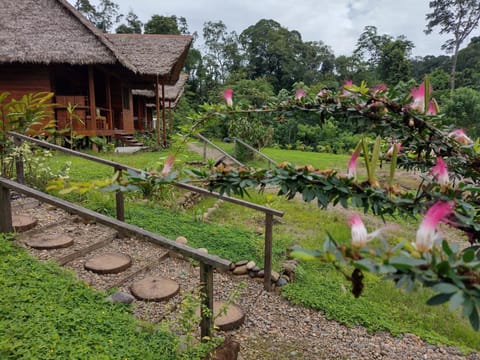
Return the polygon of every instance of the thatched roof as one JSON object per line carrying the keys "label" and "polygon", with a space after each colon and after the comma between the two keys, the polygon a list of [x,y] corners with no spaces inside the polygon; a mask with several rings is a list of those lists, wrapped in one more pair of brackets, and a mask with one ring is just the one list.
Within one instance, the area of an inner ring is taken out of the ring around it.
{"label": "thatched roof", "polygon": [[[169,85],[165,86],[165,100],[168,101],[176,102],[183,92],[185,84],[188,79],[188,74],[181,73],[179,79],[175,85]],[[141,96],[149,98],[155,98],[155,92],[151,90],[142,90],[136,89],[138,90],[132,90],[133,95]],[[158,98],[162,99],[162,94],[160,93]]]}
{"label": "thatched roof", "polygon": [[165,84],[174,85],[177,81],[179,77],[181,68],[187,55],[192,39],[190,35],[170,35],[148,34],[104,34],[114,45],[136,68],[140,74],[144,75],[159,76]]}
{"label": "thatched roof", "polygon": [[113,46],[103,35],[100,31],[96,28],[65,0],[0,0],[0,63],[11,63],[15,62],[48,64],[53,63],[63,63],[75,65],[88,64],[114,64],[119,62],[130,70],[136,72],[135,67],[119,53],[116,52]]}

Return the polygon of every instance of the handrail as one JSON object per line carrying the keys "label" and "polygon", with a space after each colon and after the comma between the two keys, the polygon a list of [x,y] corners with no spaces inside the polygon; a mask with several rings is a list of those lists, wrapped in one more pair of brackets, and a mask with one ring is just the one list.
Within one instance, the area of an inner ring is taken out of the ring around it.
{"label": "handrail", "polygon": [[[115,168],[117,170],[132,171],[140,174],[142,170],[108,160],[104,159],[56,145],[24,135],[14,132],[9,131],[7,134],[13,137],[26,141],[32,142],[42,147],[48,148],[86,159],[92,161]],[[173,185],[178,187],[204,195],[210,196],[239,205],[276,216],[283,217],[284,213],[281,211],[269,208],[243,200],[224,195],[185,183],[178,182],[174,182]]]}
{"label": "handrail", "polygon": [[210,196],[229,202],[259,211],[264,213],[269,214],[283,218],[284,212],[263,206],[240,199],[234,198],[226,195],[222,195],[218,193],[210,191],[206,189],[194,186],[186,183],[177,182],[173,184],[180,188],[198,193],[204,195]]}
{"label": "handrail", "polygon": [[209,140],[199,133],[197,133],[196,136],[201,140],[213,147],[238,165],[239,166],[245,166],[235,158],[229,154]]}
{"label": "handrail", "polygon": [[229,269],[231,262],[210,254],[202,252],[183,244],[148,231],[137,226],[126,223],[83,207],[55,197],[37,190],[8,179],[0,177],[0,186],[6,187],[10,189],[62,209],[70,213],[74,213],[83,217],[113,228],[123,233],[127,233],[147,239],[147,240],[180,254],[205,263],[216,268],[224,270]]}
{"label": "handrail", "polygon": [[238,142],[252,151],[256,154],[259,155],[265,159],[268,163],[268,167],[270,168],[270,163],[277,165],[278,163],[266,155],[261,152],[250,145],[243,141],[238,138],[234,137],[234,141],[237,142]]}

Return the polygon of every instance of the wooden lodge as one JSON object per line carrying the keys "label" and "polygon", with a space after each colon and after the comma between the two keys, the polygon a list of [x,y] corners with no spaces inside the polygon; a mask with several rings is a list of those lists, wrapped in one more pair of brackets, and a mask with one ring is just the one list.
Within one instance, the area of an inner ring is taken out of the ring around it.
{"label": "wooden lodge", "polygon": [[[1,0],[0,5],[0,87],[0,92],[9,92],[11,98],[19,99],[26,93],[45,91],[54,93],[56,127],[60,130],[70,128],[78,135],[113,137],[119,134],[132,134],[136,130],[146,130],[151,122],[144,102],[133,98],[132,89],[143,89],[155,94],[164,94],[166,86],[176,87],[192,40],[192,36],[178,35],[111,34],[102,33],[65,0]],[[164,99],[155,103],[156,114],[163,114],[163,124],[165,127],[165,111],[160,109],[166,105]],[[71,117],[67,110],[69,105],[74,106],[75,116]]]}

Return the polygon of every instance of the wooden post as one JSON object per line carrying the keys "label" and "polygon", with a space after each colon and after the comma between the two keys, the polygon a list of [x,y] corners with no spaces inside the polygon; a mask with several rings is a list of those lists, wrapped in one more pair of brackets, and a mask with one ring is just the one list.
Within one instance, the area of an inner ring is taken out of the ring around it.
{"label": "wooden post", "polygon": [[200,263],[200,271],[201,297],[202,307],[209,309],[209,314],[204,314],[201,308],[201,340],[204,341],[212,336],[213,320],[214,315],[213,310],[213,267],[210,265],[204,263]]}
{"label": "wooden post", "polygon": [[156,121],[157,141],[157,145],[160,145],[160,139],[161,141],[160,132],[160,117],[159,119],[160,113],[159,93],[159,82],[158,75],[157,75],[155,87],[156,108]]}
{"label": "wooden post", "polygon": [[165,98],[165,86],[163,82],[162,84],[162,117],[163,137],[163,146],[166,147],[167,147],[167,142],[166,123],[166,114],[165,103],[166,105]]}
{"label": "wooden post", "polygon": [[[20,151],[19,153],[15,159],[16,175],[16,179],[19,183],[23,184],[25,183],[24,170],[24,166],[23,157]],[[15,146],[20,147],[21,147],[22,143],[22,139],[14,138],[14,142]]]}
{"label": "wooden post", "polygon": [[106,76],[106,88],[107,106],[108,110],[107,119],[107,127],[109,130],[113,130],[113,112],[112,108],[111,89],[111,81],[110,76],[108,73]]}
{"label": "wooden post", "polygon": [[273,215],[266,212],[265,217],[265,243],[264,266],[264,289],[267,291],[271,291],[271,283],[272,261],[272,239],[273,219]]}
{"label": "wooden post", "polygon": [[[121,221],[124,221],[125,217],[124,204],[124,196],[122,191],[118,190],[116,192],[116,218]],[[120,181],[122,176],[122,170],[115,167],[115,171],[119,171],[119,175],[117,181]]]}
{"label": "wooden post", "polygon": [[12,219],[11,207],[10,198],[10,190],[6,187],[0,185],[0,233],[9,233],[13,232]]}
{"label": "wooden post", "polygon": [[169,132],[171,136],[173,133],[173,124],[172,111],[172,107],[171,100],[169,100]]}
{"label": "wooden post", "polygon": [[95,96],[94,75],[93,66],[89,64],[88,69],[88,74],[89,90],[90,120],[90,124],[87,120],[86,126],[86,129],[96,129],[96,105]]}

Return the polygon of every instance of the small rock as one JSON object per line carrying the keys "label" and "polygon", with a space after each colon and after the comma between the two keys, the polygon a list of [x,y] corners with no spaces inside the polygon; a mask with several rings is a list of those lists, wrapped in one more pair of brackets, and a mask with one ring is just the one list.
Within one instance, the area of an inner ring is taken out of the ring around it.
{"label": "small rock", "polygon": [[240,266],[247,265],[249,261],[247,260],[240,260],[239,262],[238,260],[235,264],[236,266]]}
{"label": "small rock", "polygon": [[257,273],[261,270],[258,266],[257,266],[255,266],[255,267],[250,270]]}
{"label": "small rock", "polygon": [[258,271],[257,276],[261,278],[265,277],[264,276],[264,270],[262,269]]}
{"label": "small rock", "polygon": [[289,272],[287,273],[293,272],[296,270],[296,266],[297,266],[296,262],[292,260],[288,260],[284,262],[283,262],[280,267],[286,271],[284,272]]}
{"label": "small rock", "polygon": [[177,237],[175,241],[178,243],[184,244],[188,244],[186,243],[188,242],[186,238],[182,236],[178,236],[180,237]]}
{"label": "small rock", "polygon": [[288,282],[285,278],[281,277],[275,282],[276,286],[280,287],[286,285]]}
{"label": "small rock", "polygon": [[262,227],[258,227],[256,228],[256,232],[258,235],[262,235],[264,232],[264,228]]}
{"label": "small rock", "polygon": [[249,261],[246,265],[246,266],[248,270],[252,270],[256,265],[257,264],[253,261]]}
{"label": "small rock", "polygon": [[241,265],[243,266],[238,266],[233,270],[233,274],[236,275],[243,275],[247,274],[248,271],[246,265]]}
{"label": "small rock", "polygon": [[208,250],[205,248],[198,248],[197,251],[207,254],[208,254]]}
{"label": "small rock", "polygon": [[235,263],[231,262],[233,263],[230,263],[230,264],[229,268],[230,266],[230,270],[234,270],[236,266]]}
{"label": "small rock", "polygon": [[272,282],[275,282],[279,280],[280,276],[281,275],[277,272],[272,270],[271,274],[271,278]]}
{"label": "small rock", "polygon": [[130,294],[124,292],[118,291],[113,294],[107,297],[106,300],[113,303],[119,303],[130,304],[134,301],[134,297]]}

